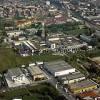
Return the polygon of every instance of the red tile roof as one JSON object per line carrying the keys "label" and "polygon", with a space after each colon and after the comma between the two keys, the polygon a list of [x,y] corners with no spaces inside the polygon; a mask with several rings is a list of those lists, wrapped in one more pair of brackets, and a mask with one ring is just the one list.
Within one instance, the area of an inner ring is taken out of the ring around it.
{"label": "red tile roof", "polygon": [[61,23],[66,22],[66,18],[62,16],[63,17],[53,18],[49,18],[44,20],[45,24],[49,25],[58,23],[63,22]]}
{"label": "red tile roof", "polygon": [[79,96],[83,98],[85,97],[89,97],[87,96],[92,97],[99,97],[100,95],[100,93],[97,93],[93,91],[89,91],[89,92],[80,93]]}

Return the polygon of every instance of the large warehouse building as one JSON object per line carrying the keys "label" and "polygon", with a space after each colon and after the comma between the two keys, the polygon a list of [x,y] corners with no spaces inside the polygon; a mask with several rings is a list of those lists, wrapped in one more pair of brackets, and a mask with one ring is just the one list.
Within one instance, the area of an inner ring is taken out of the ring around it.
{"label": "large warehouse building", "polygon": [[50,73],[56,77],[58,76],[67,75],[67,74],[75,72],[75,68],[74,68],[70,65],[64,61],[56,61],[54,62],[45,62],[44,64],[44,68],[50,72]]}

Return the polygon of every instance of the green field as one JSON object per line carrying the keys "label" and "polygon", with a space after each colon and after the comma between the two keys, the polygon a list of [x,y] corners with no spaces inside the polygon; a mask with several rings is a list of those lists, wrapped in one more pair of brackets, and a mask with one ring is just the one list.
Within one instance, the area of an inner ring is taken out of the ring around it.
{"label": "green field", "polygon": [[56,56],[49,54],[37,55],[26,57],[21,57],[20,55],[16,55],[16,53],[14,53],[12,49],[4,48],[0,48],[0,72],[4,71],[5,70],[10,68],[17,67],[18,65],[18,67],[22,65],[22,64],[26,64],[31,63],[37,61],[50,61],[62,59],[64,58],[61,56]]}
{"label": "green field", "polygon": [[21,89],[19,88],[18,90],[18,88],[13,90],[7,91],[9,92],[1,93],[0,94],[0,100],[2,99],[3,100],[12,100],[14,98],[22,98],[24,100],[66,100],[64,99],[59,99],[57,98],[61,97],[59,93],[56,89],[55,87],[48,83],[42,83],[36,86],[26,87],[25,87]]}
{"label": "green field", "polygon": [[62,32],[65,34],[70,35],[76,35],[77,36],[81,34],[89,34],[93,32],[94,32],[94,30],[87,27],[83,24],[82,23],[74,22],[73,23],[71,22],[67,23],[61,24],[55,24],[47,26],[46,25],[46,30],[48,33],[52,33],[59,32],[57,33]]}

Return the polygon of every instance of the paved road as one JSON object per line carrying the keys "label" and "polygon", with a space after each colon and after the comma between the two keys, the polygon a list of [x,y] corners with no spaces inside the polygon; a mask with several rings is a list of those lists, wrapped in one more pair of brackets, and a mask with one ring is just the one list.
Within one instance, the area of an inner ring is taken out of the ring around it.
{"label": "paved road", "polygon": [[48,83],[49,82],[50,83],[57,88],[57,89],[60,93],[60,94],[64,95],[67,100],[75,100],[75,99],[70,92],[69,90],[67,93],[66,93],[62,85],[60,84],[58,84],[58,82],[56,78],[46,70],[43,68],[42,69],[49,77]]}
{"label": "paved road", "polygon": [[[60,94],[64,95],[67,100],[75,100],[75,99],[69,91],[67,92],[66,93],[62,85],[58,84],[58,82],[54,79],[52,79],[48,81],[50,82],[50,83],[55,86],[60,93]],[[57,88],[56,86],[57,83]]]}

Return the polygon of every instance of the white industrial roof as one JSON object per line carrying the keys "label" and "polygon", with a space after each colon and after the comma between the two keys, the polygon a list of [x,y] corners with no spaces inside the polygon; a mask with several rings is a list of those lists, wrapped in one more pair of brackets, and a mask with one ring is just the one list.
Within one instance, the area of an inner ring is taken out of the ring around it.
{"label": "white industrial roof", "polygon": [[55,61],[53,62],[45,62],[44,65],[47,69],[53,72],[63,71],[64,70],[73,69],[73,67],[66,62],[64,61]]}

